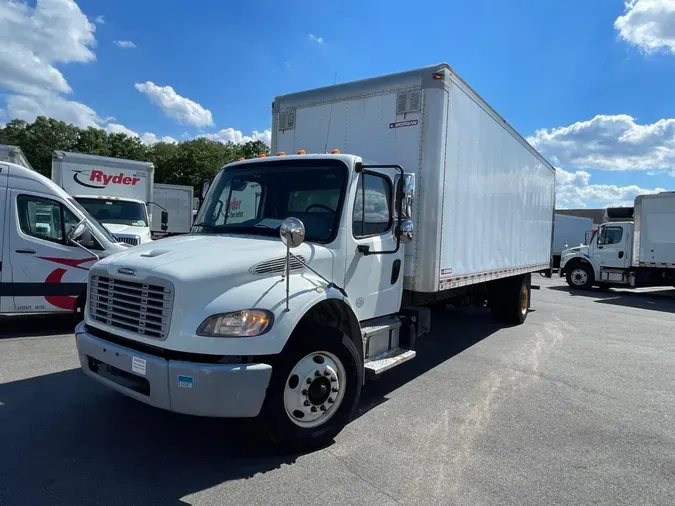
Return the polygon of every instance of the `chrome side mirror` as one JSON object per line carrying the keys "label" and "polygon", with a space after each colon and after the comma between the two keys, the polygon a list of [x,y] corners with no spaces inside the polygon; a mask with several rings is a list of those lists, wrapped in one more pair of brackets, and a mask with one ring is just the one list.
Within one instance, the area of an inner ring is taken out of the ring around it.
{"label": "chrome side mirror", "polygon": [[301,245],[305,239],[305,228],[303,222],[297,218],[289,217],[284,220],[280,228],[280,236],[284,244],[289,248],[295,248]]}
{"label": "chrome side mirror", "polygon": [[401,243],[406,244],[412,242],[414,235],[414,223],[411,219],[407,219],[402,221],[399,230],[398,228],[398,233]]}
{"label": "chrome side mirror", "polygon": [[68,242],[73,242],[80,238],[87,230],[86,219],[82,219],[75,225],[70,228],[67,234],[67,238]]}
{"label": "chrome side mirror", "polygon": [[[403,179],[403,192],[402,201],[400,202],[401,218],[406,219],[412,219],[412,213],[415,189],[415,175],[411,173],[405,173]],[[401,177],[397,175],[395,187],[398,189],[401,182]]]}

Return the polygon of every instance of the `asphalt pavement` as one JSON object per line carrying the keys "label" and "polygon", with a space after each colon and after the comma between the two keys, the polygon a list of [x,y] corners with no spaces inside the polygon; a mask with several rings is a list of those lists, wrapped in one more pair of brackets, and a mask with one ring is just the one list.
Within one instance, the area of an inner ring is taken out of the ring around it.
{"label": "asphalt pavement", "polygon": [[34,318],[0,322],[0,420],[0,505],[101,505],[360,504],[562,505],[579,504],[626,505],[675,505],[675,294],[670,291],[654,294],[600,291],[572,294],[561,281],[536,278],[542,289],[533,293],[533,310],[523,326],[504,328],[493,323],[484,309],[449,310],[434,314],[432,335],[419,340],[418,357],[365,387],[358,415],[328,448],[310,454],[279,457],[272,452],[249,421],[225,421],[176,415],[143,405],[92,382],[80,372],[69,319]]}

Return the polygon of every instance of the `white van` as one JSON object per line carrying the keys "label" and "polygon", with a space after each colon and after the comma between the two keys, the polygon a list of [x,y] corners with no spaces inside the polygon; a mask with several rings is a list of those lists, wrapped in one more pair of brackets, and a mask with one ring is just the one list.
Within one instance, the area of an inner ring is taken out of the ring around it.
{"label": "white van", "polygon": [[0,314],[16,313],[61,312],[74,311],[78,317],[84,306],[88,269],[100,258],[128,248],[126,244],[121,244],[79,204],[54,182],[31,169],[9,162],[0,162]]}

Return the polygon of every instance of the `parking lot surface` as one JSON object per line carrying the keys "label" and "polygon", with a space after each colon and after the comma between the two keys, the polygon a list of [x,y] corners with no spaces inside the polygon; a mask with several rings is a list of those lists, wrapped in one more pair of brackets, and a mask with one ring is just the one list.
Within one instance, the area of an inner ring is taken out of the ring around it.
{"label": "parking lot surface", "polygon": [[485,309],[451,310],[433,314],[432,334],[419,341],[417,358],[365,386],[359,413],[330,447],[307,455],[277,456],[258,435],[251,421],[226,421],[180,416],[149,407],[93,383],[80,372],[69,319],[35,318],[0,322],[0,463],[0,505],[86,505],[361,504],[564,505],[575,504],[675,505],[675,298],[672,290],[655,294],[597,291],[572,294],[561,281],[536,278],[542,289],[533,293],[533,310],[523,326],[504,328],[492,323]]}

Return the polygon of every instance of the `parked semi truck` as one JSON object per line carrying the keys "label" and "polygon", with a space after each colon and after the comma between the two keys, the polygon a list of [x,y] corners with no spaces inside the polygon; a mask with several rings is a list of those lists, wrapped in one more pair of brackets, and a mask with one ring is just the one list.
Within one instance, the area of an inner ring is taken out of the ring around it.
{"label": "parked semi truck", "polygon": [[550,268],[554,207],[555,169],[448,66],[444,64],[275,98],[273,109],[272,147],[283,154],[240,161],[224,166],[213,179],[190,234],[135,248],[100,261],[90,270],[88,305],[84,322],[75,329],[81,367],[87,376],[144,403],[177,412],[214,417],[258,417],[266,434],[281,447],[296,450],[321,446],[334,437],[350,419],[365,381],[416,357],[416,340],[430,330],[430,305],[457,299],[490,306],[497,319],[508,324],[524,323],[530,304],[530,275]]}
{"label": "parked semi truck", "polygon": [[608,209],[605,216],[607,221],[595,231],[588,245],[568,249],[562,254],[560,275],[565,277],[570,287],[578,289],[588,289],[594,286],[622,286],[635,287],[658,286],[675,286],[675,192],[663,192],[658,194],[636,196],[634,208],[622,208]]}
{"label": "parked semi truck", "polygon": [[100,258],[127,249],[127,245],[121,244],[77,202],[50,179],[25,166],[0,160],[0,315],[15,314],[73,312],[77,320],[81,319],[86,300],[87,270]]}
{"label": "parked semi truck", "polygon": [[[52,179],[76,200],[122,242],[133,246],[153,240],[151,234],[154,174],[154,167],[152,163],[77,153],[54,151],[52,159]],[[168,211],[160,208],[161,226],[166,227],[168,220]]]}
{"label": "parked semi truck", "polygon": [[568,215],[556,213],[554,223],[553,257],[552,266],[555,269],[559,269],[562,252],[570,247],[579,246],[585,244],[589,240],[593,227],[593,220],[589,218]]}

